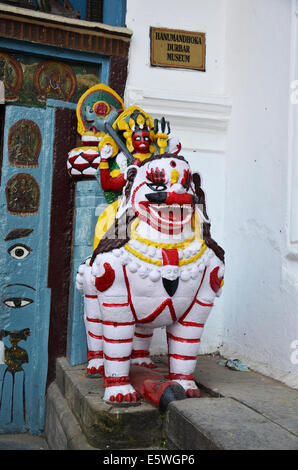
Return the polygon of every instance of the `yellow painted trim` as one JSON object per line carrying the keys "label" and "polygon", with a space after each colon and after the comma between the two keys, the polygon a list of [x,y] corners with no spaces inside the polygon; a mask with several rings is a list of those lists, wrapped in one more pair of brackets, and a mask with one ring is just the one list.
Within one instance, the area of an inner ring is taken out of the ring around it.
{"label": "yellow painted trim", "polygon": [[109,163],[106,161],[101,161],[99,165],[99,168],[102,169],[109,169]]}
{"label": "yellow painted trim", "polygon": [[121,201],[122,200],[118,199],[115,201],[106,208],[98,218],[95,230],[94,238],[93,243],[93,249],[94,251],[97,247],[99,242],[103,237],[109,228],[111,227],[115,220],[116,214]]}
{"label": "yellow painted trim", "polygon": [[195,238],[198,242],[203,243],[204,240],[201,238],[200,229],[200,219],[196,212],[193,217],[191,222],[192,228],[195,233]]}
{"label": "yellow painted trim", "polygon": [[156,248],[163,249],[185,249],[189,244],[195,240],[195,236],[192,237],[183,241],[183,242],[174,243],[170,244],[153,242],[153,241],[146,239],[142,237],[137,233],[136,229],[139,223],[139,219],[138,218],[132,222],[131,227],[131,239],[137,240],[138,241],[148,246],[152,246]]}
{"label": "yellow painted trim", "polygon": [[173,169],[175,170],[172,170],[171,175],[171,184],[177,183],[178,180],[180,175],[177,169]]}
{"label": "yellow painted trim", "polygon": [[204,242],[202,247],[200,251],[194,256],[188,259],[184,260],[180,260],[179,262],[179,266],[181,266],[189,264],[195,261],[200,258],[205,251],[207,247],[207,246]]}
{"label": "yellow painted trim", "polygon": [[106,134],[103,132],[95,132],[97,133],[90,131],[88,131],[84,133],[82,137],[87,136],[100,137],[102,137]]}
{"label": "yellow painted trim", "polygon": [[111,145],[113,150],[112,157],[113,157],[118,154],[119,149],[116,143],[112,137],[107,134],[101,139],[100,143],[99,141],[98,149],[100,153],[101,151],[105,145]]}
{"label": "yellow painted trim", "polygon": [[121,170],[119,169],[115,169],[110,172],[110,176],[114,178],[115,177],[119,176],[121,174]]}
{"label": "yellow painted trim", "polygon": [[152,260],[152,259],[148,257],[143,255],[135,250],[130,246],[128,245],[124,245],[125,249],[131,253],[139,259],[140,259],[149,263],[152,264],[160,266],[162,265],[162,262],[159,260]]}
{"label": "yellow painted trim", "polygon": [[105,114],[102,116],[104,117],[108,115],[111,109],[109,104],[106,102],[102,100],[101,100],[97,101],[97,102],[93,104],[92,108],[95,113],[95,106],[99,103],[103,103],[107,106],[107,110]]}
{"label": "yellow painted trim", "polygon": [[[136,110],[140,111],[141,113],[145,115],[148,120],[149,118],[150,127],[153,128],[154,126],[154,121],[151,116],[138,106],[131,106],[122,112],[114,122],[111,126],[115,129],[119,126],[120,129],[123,129],[121,124],[119,123],[124,120],[129,116]],[[127,128],[124,124],[122,125],[126,127],[125,128],[129,129],[129,126],[126,122],[127,126]]]}
{"label": "yellow painted trim", "polygon": [[139,153],[135,153],[134,155],[133,153],[133,157],[137,159],[142,162],[150,157],[151,157],[152,154],[151,153],[143,154]]}
{"label": "yellow painted trim", "polygon": [[[162,266],[162,262],[159,260],[154,260],[138,252],[130,246],[128,244],[124,246],[127,251],[128,251],[136,257],[141,260],[158,266]],[[205,243],[204,243],[200,251],[194,256],[188,259],[179,261],[179,266],[183,266],[191,263],[195,261],[200,258],[205,251],[207,247]]]}
{"label": "yellow painted trim", "polygon": [[122,99],[113,89],[106,85],[102,83],[93,86],[88,89],[80,98],[77,105],[76,110],[77,119],[78,123],[77,127],[77,131],[80,135],[84,134],[86,130],[80,114],[82,104],[86,97],[87,96],[95,91],[105,91],[112,95],[115,99],[119,101],[123,109],[124,109],[124,103]]}

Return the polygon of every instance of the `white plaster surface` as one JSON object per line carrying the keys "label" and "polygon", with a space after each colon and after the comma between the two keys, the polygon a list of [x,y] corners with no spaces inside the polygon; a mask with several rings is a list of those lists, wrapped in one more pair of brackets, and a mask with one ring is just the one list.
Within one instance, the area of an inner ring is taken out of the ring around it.
{"label": "white plaster surface", "polygon": [[[298,248],[290,244],[291,219],[298,217],[293,210],[298,179],[292,175],[292,168],[296,168],[297,155],[295,151],[298,132],[295,127],[297,109],[290,101],[290,81],[296,78],[297,28],[296,0],[187,0],[182,4],[177,0],[152,1],[141,5],[135,0],[127,0],[127,27],[133,31],[125,101],[127,105],[137,104],[156,117],[164,116],[170,120],[173,133],[181,137],[182,153],[189,161],[193,169],[201,172],[214,239],[226,250],[226,272],[223,292],[209,318],[202,338],[201,353],[220,351],[227,357],[245,360],[250,367],[296,387],[298,379],[298,367],[291,359],[293,341],[298,339]],[[149,26],[206,32],[207,41],[206,72],[150,67]],[[157,354],[166,351],[165,331],[155,331],[152,351]]]}

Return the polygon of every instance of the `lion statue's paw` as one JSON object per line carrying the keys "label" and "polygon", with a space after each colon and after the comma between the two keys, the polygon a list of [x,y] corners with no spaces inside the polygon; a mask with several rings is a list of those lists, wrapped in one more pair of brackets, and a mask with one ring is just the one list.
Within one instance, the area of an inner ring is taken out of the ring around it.
{"label": "lion statue's paw", "polygon": [[104,372],[103,359],[99,359],[97,358],[95,359],[91,359],[88,363],[87,370],[87,374],[90,376],[100,375],[104,375]]}
{"label": "lion statue's paw", "polygon": [[196,384],[193,380],[182,380],[178,379],[174,381],[176,382],[183,387],[185,391],[188,398],[200,397],[200,391]]}
{"label": "lion statue's paw", "polygon": [[105,402],[114,404],[119,403],[134,404],[138,402],[140,398],[139,394],[135,390],[130,384],[125,384],[127,385],[122,385],[109,387],[105,388],[105,391],[103,399]]}

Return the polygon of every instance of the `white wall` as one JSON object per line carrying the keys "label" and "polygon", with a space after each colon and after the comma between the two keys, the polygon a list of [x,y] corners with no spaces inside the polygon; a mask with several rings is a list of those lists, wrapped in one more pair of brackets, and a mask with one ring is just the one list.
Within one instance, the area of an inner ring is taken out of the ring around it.
{"label": "white wall", "polygon": [[[297,172],[292,176],[292,169],[298,167],[296,163],[298,103],[295,112],[290,102],[290,83],[298,70],[298,54],[296,0],[187,0],[182,3],[177,0],[152,1],[148,3],[128,0],[127,26],[134,31],[130,52],[129,71],[125,99],[127,105],[140,105],[154,117],[166,116],[171,121],[173,132],[181,138],[183,150],[193,169],[201,172],[215,239],[223,246],[226,252],[226,271],[224,291],[210,317],[204,332],[201,352],[212,352],[219,348],[226,357],[243,359],[251,367],[298,387],[298,365],[291,362],[291,345],[298,337],[298,244],[291,234],[298,224],[295,208],[295,188],[298,184]],[[194,71],[150,67],[150,49],[149,26],[156,26],[207,32],[206,73]],[[165,352],[165,339],[157,333],[153,353]]]}
{"label": "white wall", "polygon": [[[134,31],[130,48],[129,69],[125,99],[125,105],[138,105],[155,118],[165,117],[170,121],[173,134],[178,135],[182,143],[182,154],[187,158],[193,169],[200,172],[206,193],[209,216],[212,223],[212,234],[219,244],[223,244],[225,175],[225,153],[226,137],[231,103],[222,94],[224,86],[224,57],[225,17],[224,0],[187,0],[182,3],[178,0],[154,0],[141,3],[135,0],[127,0],[126,26]],[[206,72],[156,67],[150,67],[150,25],[174,29],[181,29],[206,33]],[[223,303],[220,298],[209,319],[202,339],[201,348],[203,352],[212,352],[220,347],[223,329],[221,308]],[[165,331],[155,331],[152,352],[157,354],[166,352]]]}
{"label": "white wall", "polygon": [[[186,0],[182,2],[178,0],[152,0],[148,2],[133,0],[127,0],[127,12],[126,23],[128,28],[132,29],[133,33],[130,52],[130,71],[127,84],[128,88],[134,88],[146,90],[159,90],[171,92],[175,95],[180,93],[184,94],[201,96],[218,95],[222,94],[224,85],[223,79],[224,75],[224,52],[225,16],[224,0]],[[150,66],[150,43],[149,36],[150,26],[205,32],[207,44],[206,73],[196,71],[175,69],[175,71],[164,68]]]}
{"label": "white wall", "polygon": [[227,272],[224,296],[224,315],[223,352],[229,356],[233,355],[242,358],[259,370],[298,387],[298,366],[291,363],[291,343],[298,338],[298,280],[297,261],[289,269],[287,257],[288,234],[289,150],[289,127],[292,11],[290,0],[227,0],[227,33],[225,69],[226,73],[226,91],[231,96],[233,109],[230,123],[226,167],[226,179],[225,226],[227,258]]}

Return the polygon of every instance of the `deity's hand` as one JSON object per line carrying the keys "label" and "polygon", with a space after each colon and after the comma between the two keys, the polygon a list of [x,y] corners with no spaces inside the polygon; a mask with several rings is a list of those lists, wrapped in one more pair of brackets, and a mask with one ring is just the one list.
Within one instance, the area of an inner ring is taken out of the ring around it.
{"label": "deity's hand", "polygon": [[101,158],[104,159],[108,159],[112,157],[113,155],[113,149],[112,145],[108,144],[105,144],[101,150],[100,153]]}
{"label": "deity's hand", "polygon": [[154,127],[155,137],[157,144],[160,149],[160,153],[163,154],[167,145],[168,140],[168,136],[170,133],[170,126],[168,121],[166,121],[164,117],[161,120],[155,119],[154,123]]}
{"label": "deity's hand", "polygon": [[117,155],[116,160],[118,165],[120,169],[121,173],[125,173],[125,172],[127,168],[127,159],[123,152],[121,152]]}
{"label": "deity's hand", "polygon": [[170,133],[170,125],[168,121],[167,122],[163,116],[161,119],[162,120],[155,119],[154,122],[154,131],[156,135],[156,136],[160,137],[161,136],[165,136],[167,137]]}

